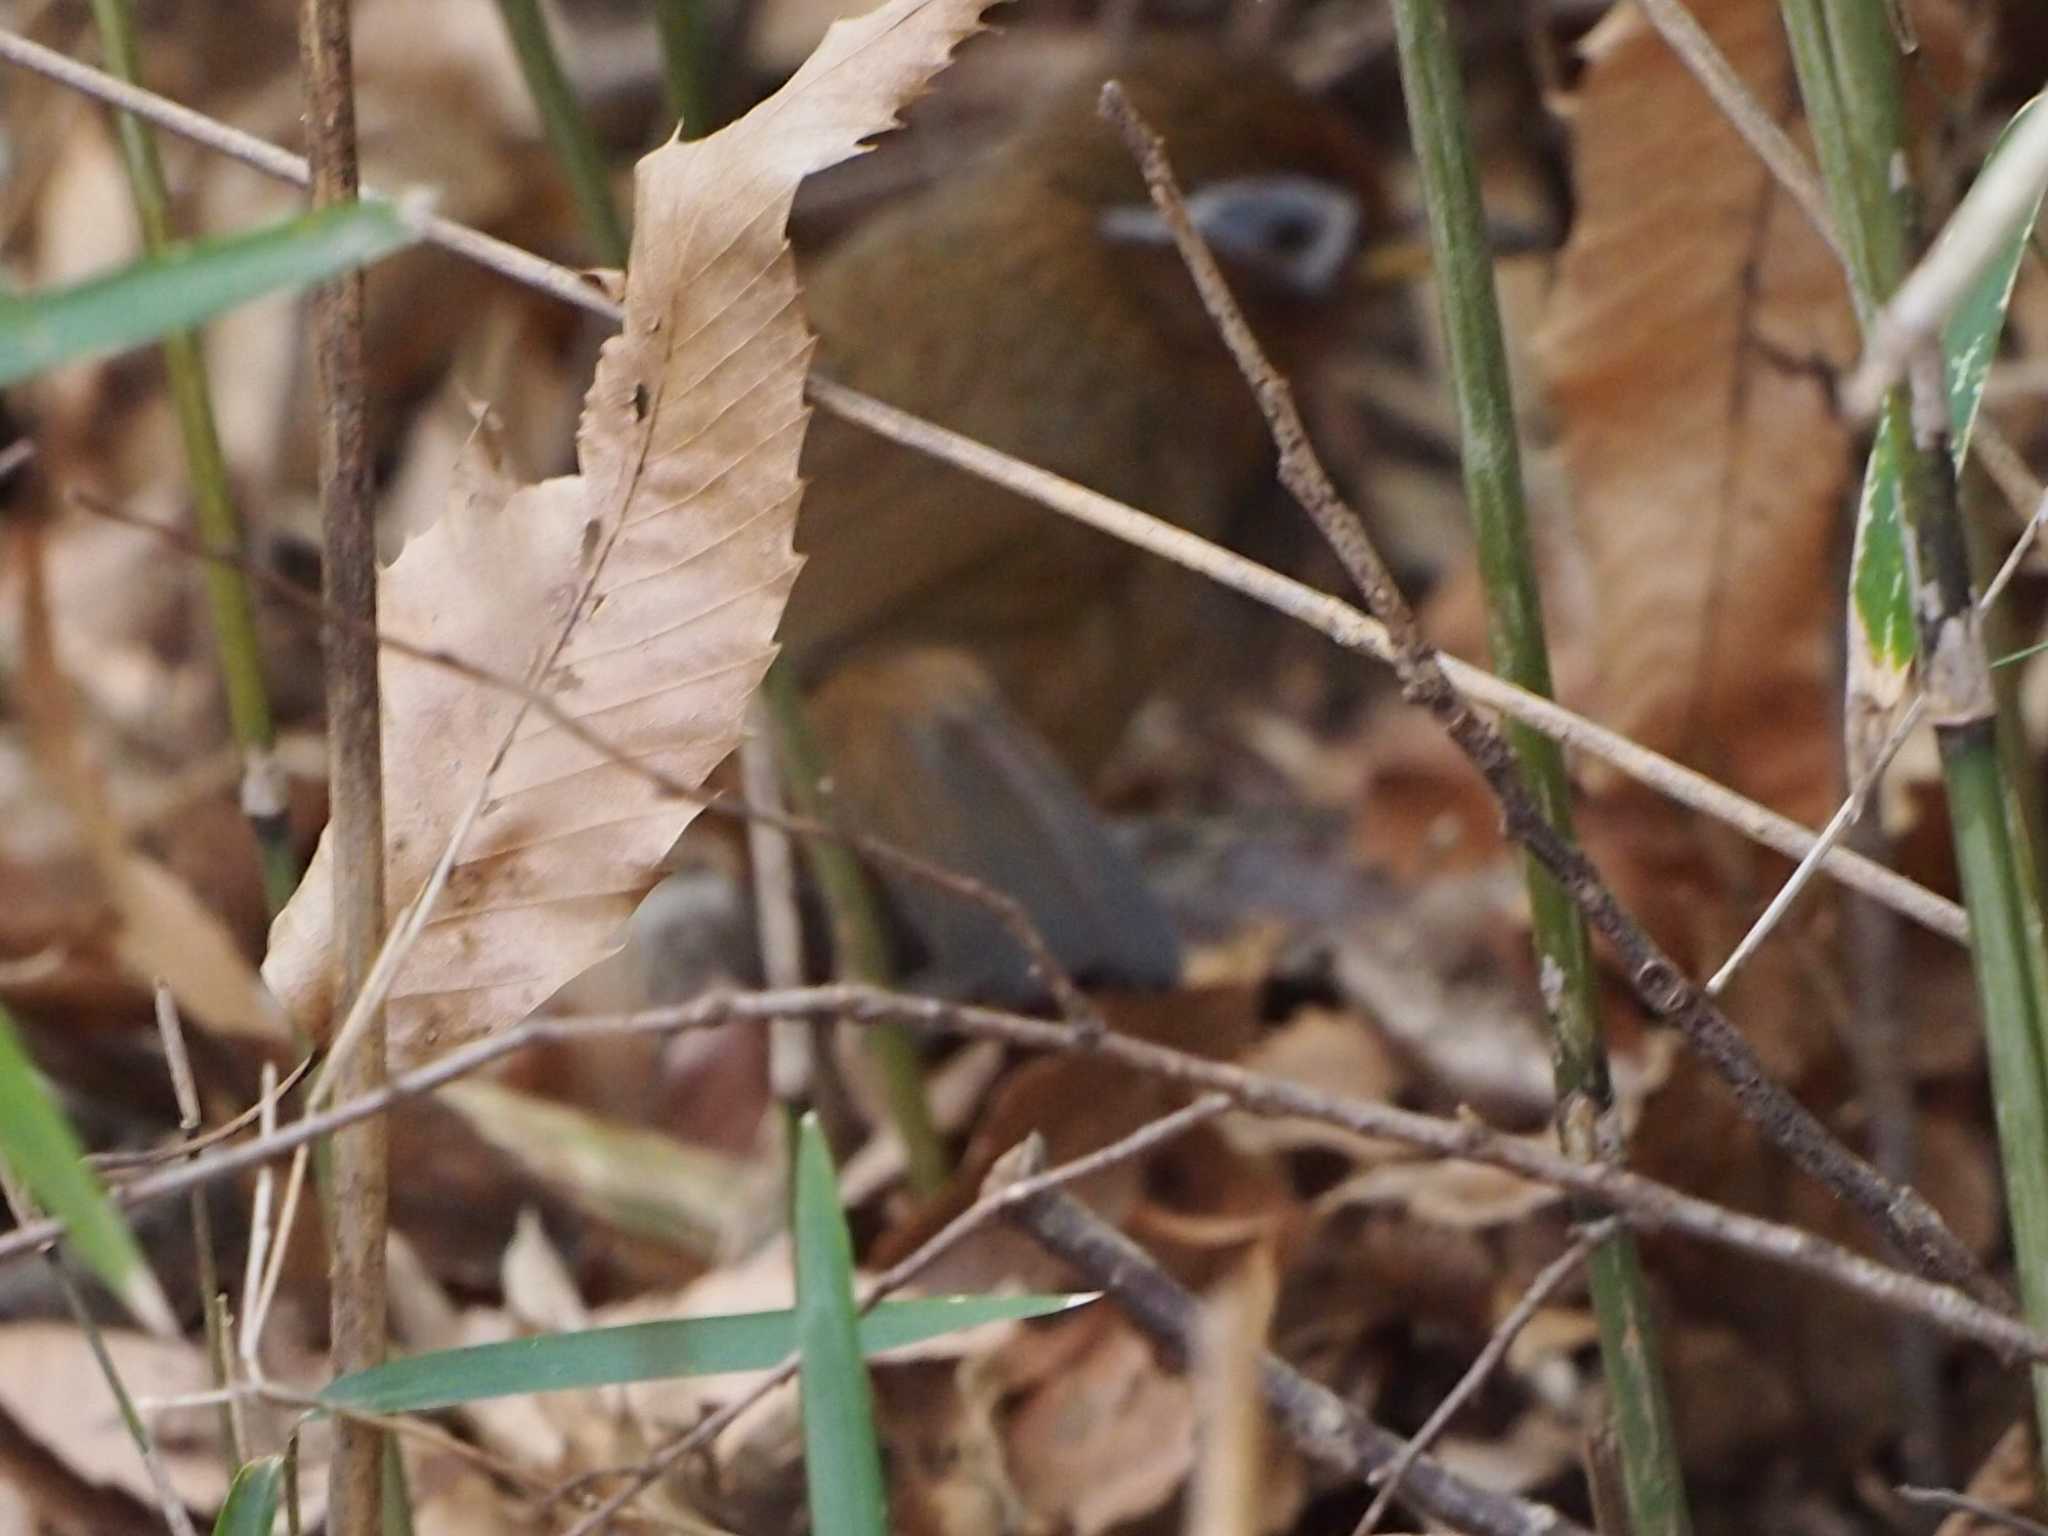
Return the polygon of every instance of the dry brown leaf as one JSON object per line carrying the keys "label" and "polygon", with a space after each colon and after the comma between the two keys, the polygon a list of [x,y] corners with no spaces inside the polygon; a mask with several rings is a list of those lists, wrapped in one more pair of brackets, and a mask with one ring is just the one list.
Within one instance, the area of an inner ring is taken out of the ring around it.
{"label": "dry brown leaf", "polygon": [[[147,1507],[156,1507],[157,1493],[83,1333],[68,1322],[17,1322],[0,1329],[0,1411],[24,1435],[78,1477],[95,1486],[117,1489]],[[204,1391],[214,1385],[203,1345],[180,1340],[150,1338],[128,1330],[107,1329],[101,1338],[128,1392],[141,1399],[165,1399]],[[172,1486],[191,1509],[209,1513],[218,1507],[228,1487],[216,1433],[217,1415],[211,1408],[167,1410],[154,1425]]]}
{"label": "dry brown leaf", "polygon": [[[1587,65],[1572,117],[1578,211],[1541,341],[1596,592],[1601,714],[1617,728],[1795,816],[1824,817],[1834,781],[1827,601],[1836,531],[1849,468],[1848,439],[1830,404],[1822,368],[1853,359],[1857,333],[1840,272],[1818,235],[1638,11],[1618,5],[1585,40]],[[1777,8],[1754,0],[1705,0],[1692,8],[1754,94],[1783,121],[1796,127],[1796,92]]]}
{"label": "dry brown leaf", "polygon": [[[579,433],[580,473],[514,491],[494,472],[473,469],[440,523],[416,538],[380,578],[381,619],[393,632],[517,674],[536,675],[557,704],[638,764],[695,785],[739,742],[745,704],[773,654],[772,637],[799,563],[792,549],[809,338],[783,228],[802,177],[859,152],[977,25],[987,0],[894,0],[837,27],[783,90],[708,140],[667,145],[640,162],[624,331],[604,347]],[[609,760],[510,696],[388,652],[383,660],[388,892],[395,907],[419,893],[462,809],[489,775],[489,795],[432,921],[400,973],[390,1000],[391,1051],[397,1062],[415,1061],[514,1021],[621,943],[623,925],[696,807],[665,796],[630,766]],[[321,1024],[330,998],[331,850],[324,839],[299,893],[276,922],[266,976],[302,1022]]]}
{"label": "dry brown leaf", "polygon": [[62,797],[106,902],[113,927],[111,947],[127,971],[146,987],[161,980],[187,1013],[215,1030],[274,1039],[281,1037],[283,1020],[222,921],[176,876],[127,844],[97,767],[89,760],[72,691],[57,662],[44,573],[41,530],[24,526],[13,543],[14,563],[23,572],[21,654],[16,695],[35,759],[50,787]]}
{"label": "dry brown leaf", "polygon": [[1145,1339],[1108,1309],[1097,1308],[1073,1326],[1089,1345],[1020,1400],[1009,1421],[1010,1473],[1020,1494],[1040,1518],[1077,1536],[1094,1536],[1155,1512],[1182,1486],[1195,1461],[1193,1392],[1185,1377],[1166,1371]]}

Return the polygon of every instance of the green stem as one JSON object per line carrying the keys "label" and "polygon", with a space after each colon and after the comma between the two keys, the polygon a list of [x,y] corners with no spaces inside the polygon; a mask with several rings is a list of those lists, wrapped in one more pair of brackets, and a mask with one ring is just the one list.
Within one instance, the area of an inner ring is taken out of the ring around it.
{"label": "green stem", "polygon": [[[1936,725],[1988,1051],[2021,1298],[2028,1319],[2038,1327],[2048,1320],[2048,951],[2032,837],[1998,744],[2003,724],[1983,645],[1947,429],[1948,410],[1938,357],[1918,359],[1912,386],[1893,389],[1883,408],[1901,444],[1901,502],[1910,537],[1912,585],[1924,687]],[[1781,0],[1800,82],[1854,272],[1859,311],[1866,317],[1898,287],[1920,235],[1906,158],[1899,60],[1883,10],[1859,0]],[[2048,1368],[2031,1373],[2037,1418],[2048,1424]]]}
{"label": "green stem", "polygon": [[706,67],[711,47],[703,0],[652,0],[663,68],[664,101],[683,138],[701,138],[710,128],[710,93]]}
{"label": "green stem", "polygon": [[[1495,670],[1526,689],[1548,696],[1552,688],[1539,589],[1528,531],[1513,401],[1456,50],[1441,0],[1394,0],[1402,80],[1422,183],[1462,433],[1465,489],[1476,528],[1489,613],[1489,637]],[[1622,1229],[1593,1251],[1588,1268],[1634,1536],[1685,1536],[1691,1527],[1652,1310],[1633,1237]],[[1566,1153],[1585,1162],[1614,1159],[1620,1148],[1594,970],[1584,920],[1568,894],[1535,860],[1523,861],[1553,1046],[1557,1126]],[[1550,825],[1563,837],[1571,837],[1570,787],[1561,750],[1547,738],[1518,724],[1507,733],[1532,794]]]}
{"label": "green stem", "polygon": [[[204,357],[195,333],[178,331],[162,342],[168,383],[179,425],[190,477],[199,537],[206,548],[228,558],[201,561],[232,732],[244,759],[243,807],[257,839],[268,909],[275,916],[296,887],[300,872],[291,844],[282,773],[273,756],[274,730],[264,678],[253,596],[243,565],[245,535],[233,501],[214,416]],[[172,242],[168,196],[154,132],[138,118],[118,111],[114,119],[146,251],[156,254]],[[142,84],[133,17],[129,0],[94,0],[94,10],[108,70],[130,84]]]}
{"label": "green stem", "polygon": [[[878,896],[857,857],[841,843],[812,837],[804,842],[805,855],[828,914],[836,966],[841,978],[885,986],[894,979]],[[949,1173],[949,1160],[931,1113],[914,1038],[900,1024],[884,1024],[868,1033],[869,1049],[881,1079],[890,1120],[904,1144],[911,1187],[922,1195],[939,1189]],[[802,704],[789,669],[779,661],[770,668],[762,693],[776,732],[776,743],[792,808],[812,821],[829,821],[829,811],[818,788],[827,769],[805,719]]]}
{"label": "green stem", "polygon": [[604,263],[623,270],[630,252],[627,226],[611,193],[607,162],[587,117],[576,98],[536,0],[499,0],[500,10],[524,76],[554,150],[568,177],[587,231]]}

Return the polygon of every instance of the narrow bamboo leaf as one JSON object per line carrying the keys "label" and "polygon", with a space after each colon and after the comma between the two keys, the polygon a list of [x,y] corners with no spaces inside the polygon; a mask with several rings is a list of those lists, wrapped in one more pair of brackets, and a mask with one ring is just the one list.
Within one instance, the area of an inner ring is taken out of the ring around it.
{"label": "narrow bamboo leaf", "polygon": [[68,1250],[92,1271],[142,1324],[161,1336],[178,1332],[171,1310],[130,1231],[84,1158],[84,1149],[61,1110],[50,1097],[24,1048],[10,1014],[0,1007],[0,1158],[39,1205],[66,1224]]}
{"label": "narrow bamboo leaf", "polygon": [[[2032,210],[1982,272],[1951,315],[1943,331],[1943,349],[1951,416],[1952,447],[1957,468],[1963,463],[1982,400],[1984,387],[2002,334],[2016,278],[2029,235],[2040,213],[2041,199],[2037,193]],[[2016,129],[2041,105],[2039,95],[2023,105],[2007,125],[1985,161],[1987,171],[2009,144]]]}
{"label": "narrow bamboo leaf", "polygon": [[807,1492],[813,1536],[886,1536],[886,1502],[869,1383],[859,1345],[852,1282],[852,1244],[842,1211],[831,1156],[814,1114],[806,1114],[798,1124],[793,1224],[796,1255],[796,1306]]}
{"label": "narrow bamboo leaf", "polygon": [[283,1470],[283,1456],[271,1455],[247,1463],[238,1470],[213,1527],[214,1536],[271,1536],[279,1509]]}
{"label": "narrow bamboo leaf", "polygon": [[[379,1414],[427,1411],[479,1399],[773,1367],[796,1348],[795,1312],[782,1310],[617,1326],[433,1352],[393,1361],[339,1379],[321,1393],[323,1403]],[[882,1304],[860,1321],[860,1347],[866,1355],[903,1347],[986,1323],[1043,1316],[1087,1302],[1091,1294],[935,1298]]]}
{"label": "narrow bamboo leaf", "polygon": [[1847,763],[1851,783],[1861,782],[1889,734],[1906,698],[1916,646],[1911,606],[1900,492],[1900,444],[1891,415],[1882,418],[1868,463],[1858,510],[1850,575],[1847,692],[1845,715]]}
{"label": "narrow bamboo leaf", "polygon": [[65,288],[22,296],[0,296],[0,386],[63,363],[133,347],[192,326],[221,311],[276,290],[303,287],[376,260],[418,239],[416,221],[388,202],[368,202],[328,208],[252,232],[172,247],[114,272]]}
{"label": "narrow bamboo leaf", "polygon": [[[1851,572],[1848,695],[1845,719],[1851,782],[1860,781],[1904,704],[1915,648],[1899,486],[1901,455],[1894,422],[1883,418],[1868,463],[1857,522]],[[1966,457],[1992,362],[1997,352],[2021,258],[2035,217],[2029,217],[1985,268],[1945,326],[1942,340],[1954,462],[1959,470]],[[1986,161],[1987,169],[2007,143],[2015,127],[2040,104],[2038,96],[2019,110]]]}

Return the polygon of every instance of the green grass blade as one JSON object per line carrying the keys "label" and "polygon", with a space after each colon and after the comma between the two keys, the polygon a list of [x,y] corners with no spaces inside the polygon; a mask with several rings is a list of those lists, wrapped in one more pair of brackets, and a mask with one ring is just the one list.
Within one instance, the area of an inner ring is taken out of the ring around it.
{"label": "green grass blade", "polygon": [[887,1510],[870,1387],[860,1349],[852,1284],[852,1243],[841,1208],[832,1158],[814,1113],[804,1115],[797,1127],[793,1224],[796,1255],[797,1323],[807,1491],[813,1536],[886,1536]]}
{"label": "green grass blade", "polygon": [[[616,1326],[432,1352],[390,1362],[337,1380],[319,1395],[323,1404],[379,1414],[427,1411],[479,1399],[769,1368],[784,1360],[797,1346],[796,1313],[781,1310]],[[947,1297],[882,1304],[860,1321],[859,1344],[865,1355],[899,1348],[986,1323],[1048,1315],[1092,1299],[1087,1295],[1029,1295],[1002,1297]]]}
{"label": "green grass blade", "polygon": [[271,1455],[246,1463],[237,1472],[213,1528],[214,1536],[271,1536],[279,1508],[283,1474],[283,1456]]}
{"label": "green grass blade", "polygon": [[[1850,583],[1849,687],[1849,764],[1852,782],[1860,780],[1870,752],[1883,740],[1904,700],[1916,646],[1901,511],[1901,447],[1893,423],[1882,419],[1867,467],[1857,520]],[[1961,471],[1999,342],[2033,217],[2029,217],[1988,264],[1944,327],[1942,340],[1955,466]],[[1987,170],[2017,126],[2040,102],[2039,96],[2017,112],[1985,163]]]}
{"label": "green grass blade", "polygon": [[84,1160],[84,1148],[65,1116],[47,1092],[22,1043],[11,1016],[0,1007],[0,1158],[37,1204],[66,1224],[68,1249],[151,1331],[170,1337],[178,1331],[164,1296],[129,1228]]}
{"label": "green grass blade", "polygon": [[29,295],[0,297],[0,386],[64,363],[134,347],[193,326],[226,309],[274,291],[306,286],[378,259],[418,239],[417,223],[388,202],[369,202],[328,208],[252,232],[175,246],[119,270],[69,287]]}

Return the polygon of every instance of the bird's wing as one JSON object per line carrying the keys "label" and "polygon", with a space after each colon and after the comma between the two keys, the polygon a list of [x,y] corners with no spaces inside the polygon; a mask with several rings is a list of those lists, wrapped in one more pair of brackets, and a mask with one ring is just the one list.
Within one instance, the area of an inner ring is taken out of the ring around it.
{"label": "bird's wing", "polygon": [[[1007,894],[1021,904],[1068,972],[1124,988],[1161,988],[1178,980],[1178,937],[1134,865],[1052,752],[1011,712],[976,662],[958,651],[919,648],[867,658],[841,669],[812,699],[812,714],[829,762],[835,798],[846,821]],[[1032,977],[1025,953],[993,914],[959,895],[907,878],[889,879],[890,897],[925,956],[928,982],[959,994],[1019,1002],[1044,996],[1044,983]]]}

